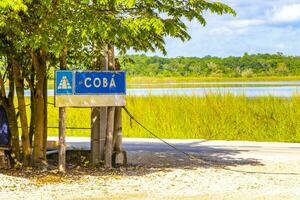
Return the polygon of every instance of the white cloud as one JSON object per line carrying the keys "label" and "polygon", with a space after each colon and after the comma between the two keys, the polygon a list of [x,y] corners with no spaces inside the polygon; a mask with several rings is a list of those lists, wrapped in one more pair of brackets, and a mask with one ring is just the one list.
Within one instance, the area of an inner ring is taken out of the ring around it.
{"label": "white cloud", "polygon": [[249,27],[263,25],[265,22],[263,20],[257,19],[241,19],[237,20],[231,20],[228,25],[233,28],[247,28]]}
{"label": "white cloud", "polygon": [[238,19],[234,20],[226,20],[221,22],[223,23],[215,23],[215,25],[213,26],[209,26],[207,32],[211,35],[215,35],[232,36],[236,36],[240,35],[245,34],[251,30],[256,28],[260,26],[262,26],[266,24],[266,21],[258,19]]}
{"label": "white cloud", "polygon": [[237,35],[235,36],[240,35],[246,33],[248,30],[248,28],[236,28],[228,26],[219,26],[221,27],[217,27],[211,28],[211,29],[207,31],[211,36],[230,36]]}
{"label": "white cloud", "polygon": [[[185,56],[202,56],[211,55],[223,57],[233,55],[237,56],[242,55],[246,52],[251,53],[271,53],[282,52],[288,55],[300,55],[300,49],[298,44],[300,43],[300,0],[219,0],[226,3],[234,8],[237,12],[237,16],[233,17],[229,15],[220,16],[211,14],[206,14],[207,26],[204,27],[195,21],[186,23],[189,28],[189,32],[192,37],[190,41],[183,43],[178,39],[166,38],[166,48],[168,52],[168,57]],[[150,55],[158,55],[162,56],[161,52],[152,53],[147,53]]]}
{"label": "white cloud", "polygon": [[280,8],[278,8],[278,7],[273,10],[273,15],[272,20],[275,22],[294,22],[299,21],[300,24],[300,4],[292,4],[290,5],[286,5]]}

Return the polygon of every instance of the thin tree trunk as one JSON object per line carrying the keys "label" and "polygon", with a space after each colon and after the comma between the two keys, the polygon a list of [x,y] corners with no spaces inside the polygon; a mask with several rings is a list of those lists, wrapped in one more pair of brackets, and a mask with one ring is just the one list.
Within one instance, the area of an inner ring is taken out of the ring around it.
{"label": "thin tree trunk", "polygon": [[[120,152],[123,151],[122,142],[122,108],[120,107],[116,107],[115,116],[114,136],[114,149],[116,152]],[[120,64],[117,59],[114,59],[114,66],[115,70],[120,70]]]}
{"label": "thin tree trunk", "polygon": [[34,166],[39,167],[44,167],[47,165],[46,160],[46,156],[44,152],[44,145],[45,123],[44,119],[45,110],[44,89],[44,85],[46,73],[46,64],[45,53],[42,49],[37,52],[33,51],[32,54],[32,58],[33,64],[35,68],[36,74],[36,81],[37,79],[36,88],[35,98],[36,102],[36,114],[35,127],[36,129],[34,137],[34,141],[33,162]]}
{"label": "thin tree trunk", "polygon": [[[113,140],[114,124],[114,120],[115,108],[113,107],[108,107],[107,110],[107,128],[106,132],[105,151],[105,163],[104,161],[105,167],[110,168],[112,167],[112,163],[113,147]],[[113,50],[110,45],[105,45],[104,50],[106,59],[102,61],[104,61],[108,69],[109,70],[113,70],[114,66],[114,62],[112,62],[113,56]]]}
{"label": "thin tree trunk", "polygon": [[108,67],[110,71],[114,71],[115,69],[115,57],[114,46],[110,45],[108,45],[108,54],[107,52],[108,56]]}
{"label": "thin tree trunk", "polygon": [[33,147],[33,138],[35,134],[35,129],[36,113],[36,109],[35,90],[35,71],[33,65],[32,67],[30,77],[30,79],[28,80],[30,87],[31,94],[30,99],[31,104],[30,105],[31,112],[30,127],[29,133],[30,139],[30,144],[32,149]]}
{"label": "thin tree trunk", "polygon": [[11,139],[12,157],[18,161],[19,159],[19,134],[17,120],[14,103],[14,77],[12,64],[9,60],[8,66],[9,74],[9,92],[8,97],[6,103],[7,111],[9,126],[11,133]]}
{"label": "thin tree trunk", "polygon": [[[100,107],[99,109],[98,107],[99,117],[99,123],[100,127],[99,132],[99,160],[104,161],[105,159],[105,147],[107,142],[106,141],[107,132],[108,124],[107,126],[108,116],[108,107]],[[106,44],[102,50],[102,57],[100,61],[101,62],[100,66],[102,66],[101,69],[103,71],[107,71],[109,66],[108,65],[108,60],[107,49]]]}
{"label": "thin tree trunk", "polygon": [[[91,160],[92,164],[95,164],[99,163],[100,153],[100,146],[99,142],[100,132],[100,108],[98,107],[93,108],[92,106],[91,111]],[[99,60],[97,56],[95,56],[92,61],[92,66],[93,70],[99,70]],[[98,51],[97,41],[94,39],[92,44],[93,52],[94,53]]]}
{"label": "thin tree trunk", "polygon": [[[47,81],[48,83],[47,79],[47,75],[45,75],[44,80],[43,92],[44,100],[44,115],[43,117],[44,121],[43,125],[44,123],[44,127],[43,142],[43,154],[46,155],[47,147],[47,140],[48,130],[47,126],[48,118],[47,119],[48,113],[48,100]],[[46,156],[45,157],[46,159]]]}
{"label": "thin tree trunk", "polygon": [[114,151],[117,153],[123,151],[122,142],[122,108],[120,107],[116,107],[115,109],[114,126],[113,143]]}
{"label": "thin tree trunk", "polygon": [[28,123],[26,109],[26,104],[24,94],[24,80],[22,75],[21,66],[17,63],[18,62],[14,60],[12,61],[14,74],[15,79],[16,91],[18,102],[18,110],[20,115],[20,119],[22,131],[22,139],[23,159],[23,164],[27,167],[30,163],[31,154],[30,137],[29,139]]}
{"label": "thin tree trunk", "polygon": [[[60,107],[59,110],[59,148],[58,161],[58,165],[59,171],[64,173],[66,170],[66,147],[65,140],[66,122],[66,108],[62,107]],[[62,51],[60,57],[60,69],[62,70],[66,70],[67,68],[67,48],[65,47]]]}
{"label": "thin tree trunk", "polygon": [[[104,147],[105,147],[106,138],[107,118],[107,107],[96,107],[91,109],[91,154],[92,164],[96,164],[100,161],[104,161],[105,153]],[[94,71],[95,70],[108,70],[107,53],[105,47],[104,50],[101,60],[97,57],[94,58],[92,63]],[[94,41],[93,44],[93,51],[97,53],[99,52],[99,49],[96,41]]]}
{"label": "thin tree trunk", "polygon": [[[113,142],[114,158],[115,156],[114,162],[116,162],[112,164],[122,164],[127,162],[126,159],[125,152],[123,152],[122,141],[122,108],[120,107],[115,107],[114,124]],[[120,70],[120,66],[118,62],[117,64],[115,57],[114,46],[110,45],[109,45],[108,49],[109,61],[110,70],[117,71],[115,70]]]}
{"label": "thin tree trunk", "polygon": [[11,134],[11,155],[14,160],[15,161],[19,161],[19,133],[18,128],[17,119],[15,111],[15,108],[12,102],[8,102],[5,104],[8,120],[9,126]]}

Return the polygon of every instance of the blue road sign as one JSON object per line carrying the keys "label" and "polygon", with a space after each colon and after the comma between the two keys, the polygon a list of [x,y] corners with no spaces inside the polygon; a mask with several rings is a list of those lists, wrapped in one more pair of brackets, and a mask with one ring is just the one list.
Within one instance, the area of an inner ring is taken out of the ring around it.
{"label": "blue road sign", "polygon": [[55,94],[62,95],[71,95],[74,93],[73,76],[73,71],[59,70],[61,71],[56,71],[55,78]]}
{"label": "blue road sign", "polygon": [[126,94],[125,73],[124,71],[112,72],[84,72],[76,71],[75,74],[75,94],[78,95],[85,94],[83,95],[91,94],[89,95],[121,94]]}
{"label": "blue road sign", "polygon": [[124,106],[126,102],[125,97],[126,94],[125,73],[124,71],[118,71],[104,72],[94,71],[96,72],[88,71],[85,72],[81,71],[76,71],[58,70],[55,74],[55,106],[60,107],[88,107],[111,106]]}
{"label": "blue road sign", "polygon": [[55,76],[55,94],[58,95],[126,95],[126,88],[125,71],[113,71],[109,72],[109,71],[104,72],[96,71],[77,71],[57,70]]}

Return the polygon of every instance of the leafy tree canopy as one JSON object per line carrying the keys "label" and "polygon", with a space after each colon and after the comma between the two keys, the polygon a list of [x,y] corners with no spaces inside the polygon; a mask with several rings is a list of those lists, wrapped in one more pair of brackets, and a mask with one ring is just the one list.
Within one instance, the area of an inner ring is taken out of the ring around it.
{"label": "leafy tree canopy", "polygon": [[83,0],[72,1],[66,0],[5,0],[0,3],[1,37],[13,43],[16,49],[28,48],[29,47],[34,49],[43,48],[48,52],[58,55],[63,47],[68,46],[75,51],[85,52],[89,50],[91,43],[95,39],[100,43],[107,43],[116,46],[123,54],[129,48],[143,51],[159,49],[164,53],[167,53],[164,47],[164,37],[168,36],[179,38],[183,41],[190,39],[190,36],[187,31],[185,20],[196,20],[203,25],[207,24],[202,14],[206,11],[208,11],[218,14],[235,13],[230,7],[218,2],[210,2],[202,0],[141,0],[93,0],[95,1]]}

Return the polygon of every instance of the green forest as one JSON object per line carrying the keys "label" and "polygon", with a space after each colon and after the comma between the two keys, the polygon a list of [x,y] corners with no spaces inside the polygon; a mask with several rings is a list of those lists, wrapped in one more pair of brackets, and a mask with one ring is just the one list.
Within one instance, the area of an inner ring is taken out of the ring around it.
{"label": "green forest", "polygon": [[240,57],[234,57],[232,56],[224,58],[209,56],[200,58],[198,57],[187,57],[165,58],[156,56],[136,55],[127,55],[129,56],[119,58],[123,69],[126,70],[129,76],[159,76],[163,77],[186,76],[220,77],[244,77],[267,76],[289,76],[300,75],[300,56],[286,56],[281,53],[271,54],[257,54],[251,55],[246,53]]}

